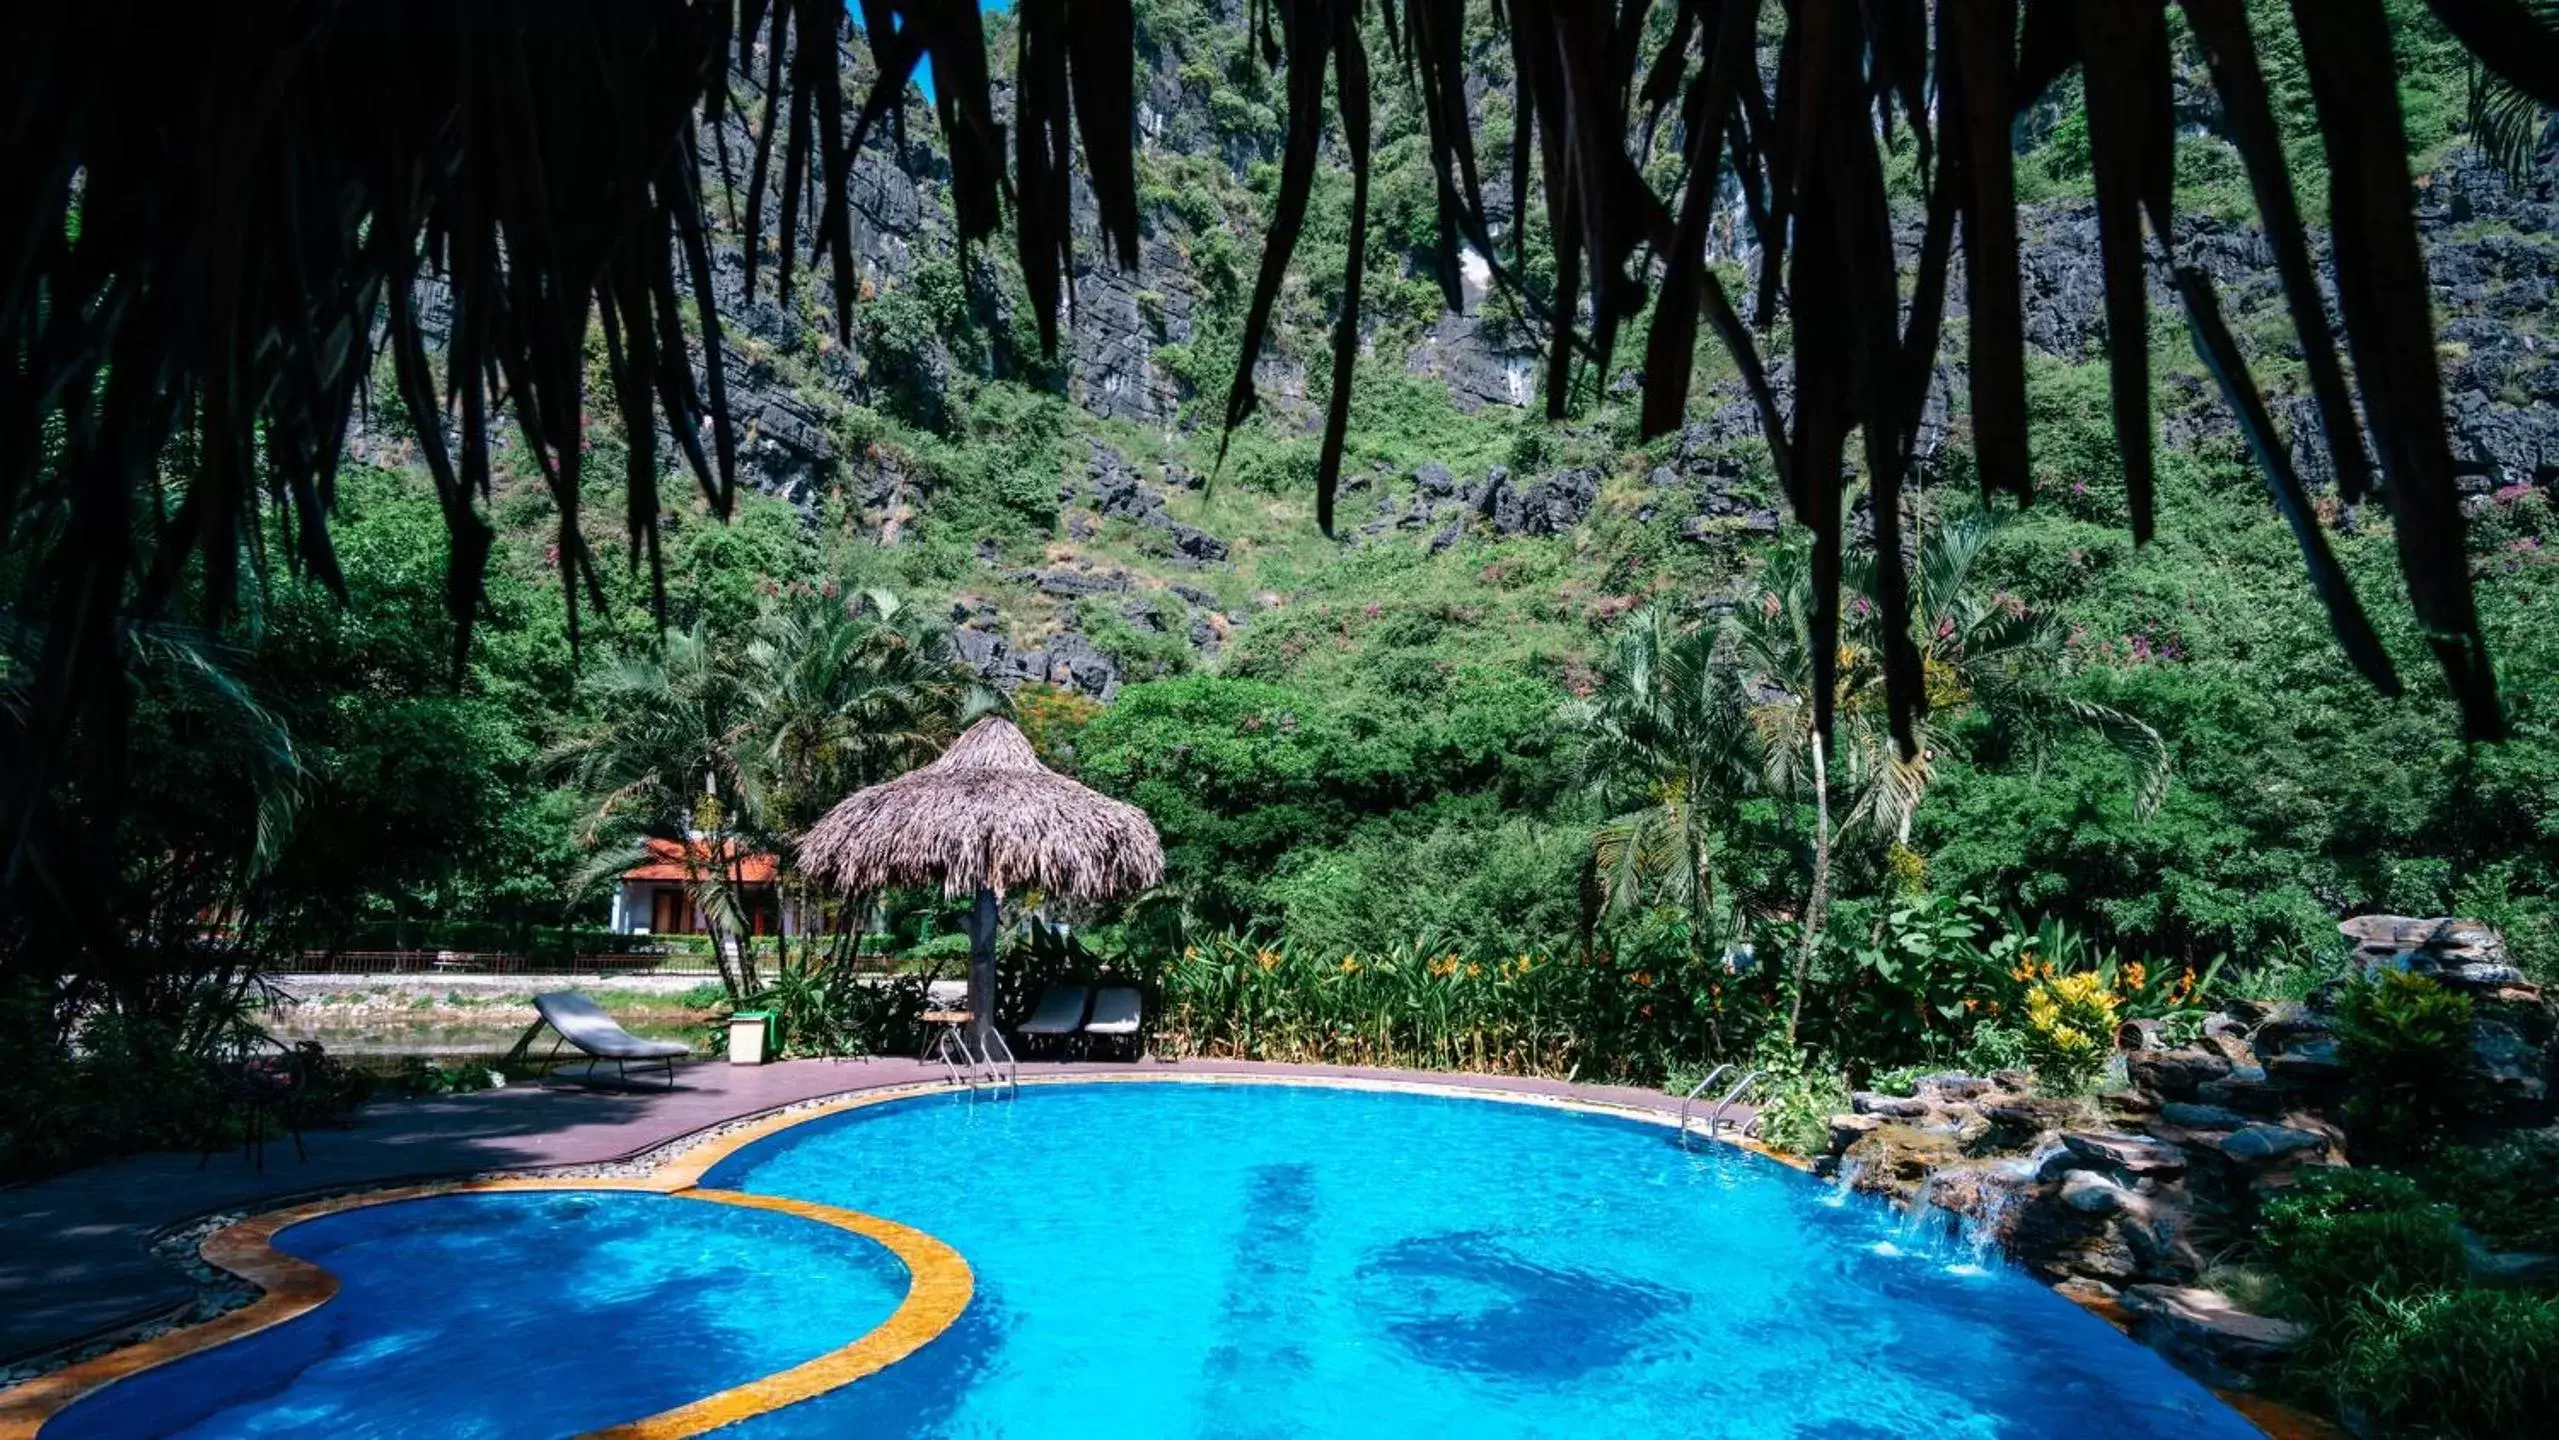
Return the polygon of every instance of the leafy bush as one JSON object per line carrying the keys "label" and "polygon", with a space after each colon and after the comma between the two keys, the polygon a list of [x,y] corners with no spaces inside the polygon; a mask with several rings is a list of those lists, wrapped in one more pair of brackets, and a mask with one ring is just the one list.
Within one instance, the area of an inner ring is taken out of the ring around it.
{"label": "leafy bush", "polygon": [[2079,1094],[2091,1088],[2111,1056],[2120,1002],[2097,972],[2079,972],[2040,980],[2027,992],[2024,1038],[2031,1065],[2041,1082],[2056,1093]]}
{"label": "leafy bush", "polygon": [[972,944],[968,935],[962,930],[948,930],[924,938],[903,951],[902,958],[911,961],[940,962],[954,960],[966,960],[971,954]]}
{"label": "leafy bush", "polygon": [[2355,1418],[2368,1433],[2474,1437],[2509,1437],[2548,1432],[2551,1416],[2559,1411],[2559,1302],[2546,1295],[2459,1288],[2400,1297],[2378,1297],[2348,1313],[2322,1347],[2325,1358],[2310,1371],[2311,1381],[2341,1412]]}
{"label": "leafy bush", "polygon": [[102,1018],[87,1026],[77,1048],[34,1048],[31,1061],[10,1083],[10,1104],[0,1114],[0,1182],[34,1178],[138,1150],[190,1148],[218,1132],[225,1106],[205,1063],[165,1032]]}
{"label": "leafy bush", "polygon": [[1818,1056],[1806,1051],[1787,1049],[1773,1034],[1763,1044],[1752,1062],[1765,1075],[1756,1099],[1758,1114],[1757,1138],[1773,1149],[1800,1156],[1820,1155],[1827,1150],[1830,1118],[1849,1108],[1849,1089],[1844,1079]]}
{"label": "leafy bush", "polygon": [[930,969],[887,976],[867,975],[844,966],[821,963],[796,963],[784,966],[745,1008],[767,1010],[775,1016],[781,1053],[787,1057],[852,1057],[916,1052],[923,1039],[921,1018],[936,971]]}
{"label": "leafy bush", "polygon": [[1975,1027],[1968,1039],[1963,1055],[1963,1069],[1972,1074],[1985,1075],[2002,1070],[2024,1070],[2031,1069],[2033,1054],[2028,1035],[2023,1027],[1994,1019],[1984,1021]]}
{"label": "leafy bush", "polygon": [[2292,1191],[2267,1203],[2257,1241],[2283,1281],[2291,1308],[2305,1317],[2332,1324],[2372,1296],[2395,1297],[2462,1282],[2468,1269],[2456,1212],[2429,1200],[2414,1181],[2387,1172],[2338,1168],[2308,1172]]}
{"label": "leafy bush", "polygon": [[2449,1140],[2453,1126],[2471,1110],[2471,1000],[2422,975],[2388,970],[2377,980],[2358,978],[2347,986],[2335,1008],[2340,1055],[2352,1069],[2353,1093],[2346,1108],[2349,1124],[2362,1151],[2382,1159],[2426,1154]]}
{"label": "leafy bush", "polygon": [[2559,1254],[2559,1140],[2544,1132],[2517,1136],[2493,1145],[2452,1149],[2437,1157],[2421,1177],[2430,1194],[2460,1209],[2465,1225],[2493,1249]]}
{"label": "leafy bush", "polygon": [[1676,1057],[1706,1050],[1694,994],[1677,975],[1629,956],[1466,952],[1424,939],[1351,953],[1321,952],[1290,942],[1227,933],[1191,946],[1161,968],[1158,1049],[1168,1056],[1198,1055],[1288,1061],[1464,1069],[1485,1072],[1658,1081]]}

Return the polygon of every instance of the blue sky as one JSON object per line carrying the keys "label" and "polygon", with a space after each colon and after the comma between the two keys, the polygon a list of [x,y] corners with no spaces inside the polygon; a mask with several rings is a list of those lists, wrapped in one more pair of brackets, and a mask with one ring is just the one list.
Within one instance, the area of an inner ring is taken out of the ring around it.
{"label": "blue sky", "polygon": [[[917,82],[928,101],[936,98],[929,58],[918,67]],[[1010,7],[1012,0],[979,0],[979,8],[982,14],[1007,11]],[[856,17],[857,28],[859,23],[857,12]]]}

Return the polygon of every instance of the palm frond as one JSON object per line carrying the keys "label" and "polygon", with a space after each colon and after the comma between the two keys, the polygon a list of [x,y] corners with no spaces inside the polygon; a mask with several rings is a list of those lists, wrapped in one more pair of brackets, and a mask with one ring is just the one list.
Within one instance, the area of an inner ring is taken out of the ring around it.
{"label": "palm frond", "polygon": [[[732,503],[737,453],[707,230],[702,129],[725,156],[732,67],[756,79],[743,239],[751,298],[774,214],[778,288],[789,294],[801,255],[829,269],[839,336],[855,301],[851,159],[902,116],[926,64],[960,244],[993,237],[1009,203],[1044,345],[1076,265],[1060,199],[1078,140],[1105,247],[1125,265],[1137,251],[1131,0],[1024,0],[1009,124],[1001,123],[978,0],[860,0],[858,25],[842,0],[649,0],[531,5],[495,0],[387,0],[361,5],[21,0],[0,25],[0,524],[41,551],[17,598],[45,635],[0,785],[0,842],[13,872],[44,796],[69,764],[114,771],[121,625],[199,593],[217,621],[235,602],[272,510],[283,561],[337,584],[328,524],[347,423],[376,358],[386,354],[444,511],[456,656],[468,645],[491,549],[492,434],[510,420],[553,500],[571,635],[603,598],[582,505],[590,337],[627,442],[625,533],[655,574],[660,465],[688,470],[716,512]],[[1888,537],[1947,285],[1965,285],[1971,420],[1984,486],[2029,498],[2013,119],[2075,66],[2089,93],[2116,420],[2139,537],[2149,529],[2145,259],[2175,238],[2166,101],[2173,63],[2156,0],[1865,0],[1674,0],[1665,26],[1650,5],[1518,0],[1486,8],[1510,55],[1512,254],[1498,255],[1472,134],[1467,0],[1376,6],[1424,101],[1444,277],[1468,243],[1548,334],[1547,410],[1562,414],[1580,366],[1605,381],[1620,332],[1651,314],[1643,430],[1658,435],[1684,414],[1698,319],[1735,353],[1796,519],[1810,531],[1806,652],[1814,729],[1832,725],[1841,620],[1845,437],[1864,435],[1863,476]],[[2472,597],[2383,0],[2296,0],[2290,7],[2327,153],[2339,308],[2364,394],[2354,415],[2288,202],[2287,160],[2264,132],[2261,72],[2238,0],[2180,0],[2207,45],[2272,236],[2329,447],[2352,494],[2367,432],[2380,462],[2407,593],[2474,738],[2500,735],[2504,717]],[[1263,58],[1287,69],[1288,139],[1226,418],[1240,423],[1329,131],[1352,174],[1349,281],[1333,320],[1334,369],[1315,487],[1328,520],[1357,358],[1370,125],[1366,0],[1264,0]],[[2429,0],[2497,84],[2546,107],[2559,99],[2559,35],[2546,0]],[[1759,246],[1758,322],[1790,321],[1797,390],[1791,414],[1776,403],[1767,362],[1705,259],[1700,205],[1732,186]],[[1881,146],[1913,136],[1929,227],[1905,329]],[[1878,579],[1885,707],[1905,741],[1926,700],[1895,576],[1897,548]],[[1630,113],[1677,104],[1684,146],[1667,195],[1634,162]],[[1543,199],[1554,303],[1533,305],[1520,282],[1531,200]],[[2485,101],[2482,141],[2511,158],[2525,128],[2519,101]],[[838,58],[848,39],[867,51],[868,90],[849,106]],[[197,460],[163,508],[157,463],[182,443]],[[419,300],[431,280],[450,297],[438,354]]]}
{"label": "palm frond", "polygon": [[[2531,172],[2541,151],[2559,136],[2559,83],[2548,83],[2538,67],[2559,63],[2559,0],[2518,0],[2510,7],[2451,5],[2438,7],[2457,32],[2481,42],[2480,57],[2471,61],[2468,90],[2469,140],[2513,186]],[[2495,68],[2485,61],[2486,47],[2506,47],[2505,63]],[[2520,12],[2497,16],[2486,13],[2498,9]]]}

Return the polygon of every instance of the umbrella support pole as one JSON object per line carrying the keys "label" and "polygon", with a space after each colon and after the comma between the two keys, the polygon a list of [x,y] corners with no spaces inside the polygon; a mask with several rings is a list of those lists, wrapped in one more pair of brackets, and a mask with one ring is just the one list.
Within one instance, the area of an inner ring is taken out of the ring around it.
{"label": "umbrella support pole", "polygon": [[978,1084],[978,1069],[985,1069],[985,1083],[1008,1084],[1021,1091],[1021,1062],[1013,1058],[1013,1047],[1003,1042],[1003,1028],[995,1025],[995,928],[998,924],[994,891],[980,884],[977,903],[970,905],[970,924],[967,928],[967,1006],[970,1010],[970,1044],[960,1045],[960,1054],[969,1054],[975,1067],[970,1074],[970,1084]]}

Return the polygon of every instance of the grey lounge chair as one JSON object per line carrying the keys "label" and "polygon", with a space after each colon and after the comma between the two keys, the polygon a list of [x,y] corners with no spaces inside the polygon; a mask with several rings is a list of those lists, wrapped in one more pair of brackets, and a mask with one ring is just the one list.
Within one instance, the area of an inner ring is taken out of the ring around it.
{"label": "grey lounge chair", "polygon": [[1122,987],[1102,989],[1095,998],[1090,1021],[1083,1026],[1082,1034],[1115,1039],[1126,1038],[1133,1053],[1138,1045],[1138,1036],[1142,1021],[1143,1005],[1141,991]]}
{"label": "grey lounge chair", "polygon": [[1052,985],[1045,989],[1032,1015],[1015,1027],[1018,1034],[1026,1039],[1041,1038],[1063,1039],[1077,1034],[1082,1027],[1086,1011],[1088,992],[1084,986]]}
{"label": "grey lounge chair", "polygon": [[627,1082],[629,1062],[663,1062],[668,1089],[674,1086],[673,1061],[691,1054],[690,1047],[682,1042],[642,1039],[623,1029],[589,997],[577,992],[555,992],[537,995],[533,1001],[544,1022],[559,1036],[545,1060],[546,1077],[555,1067],[562,1043],[575,1048],[587,1058],[586,1079],[594,1079],[597,1065],[608,1058],[617,1064],[617,1076]]}

